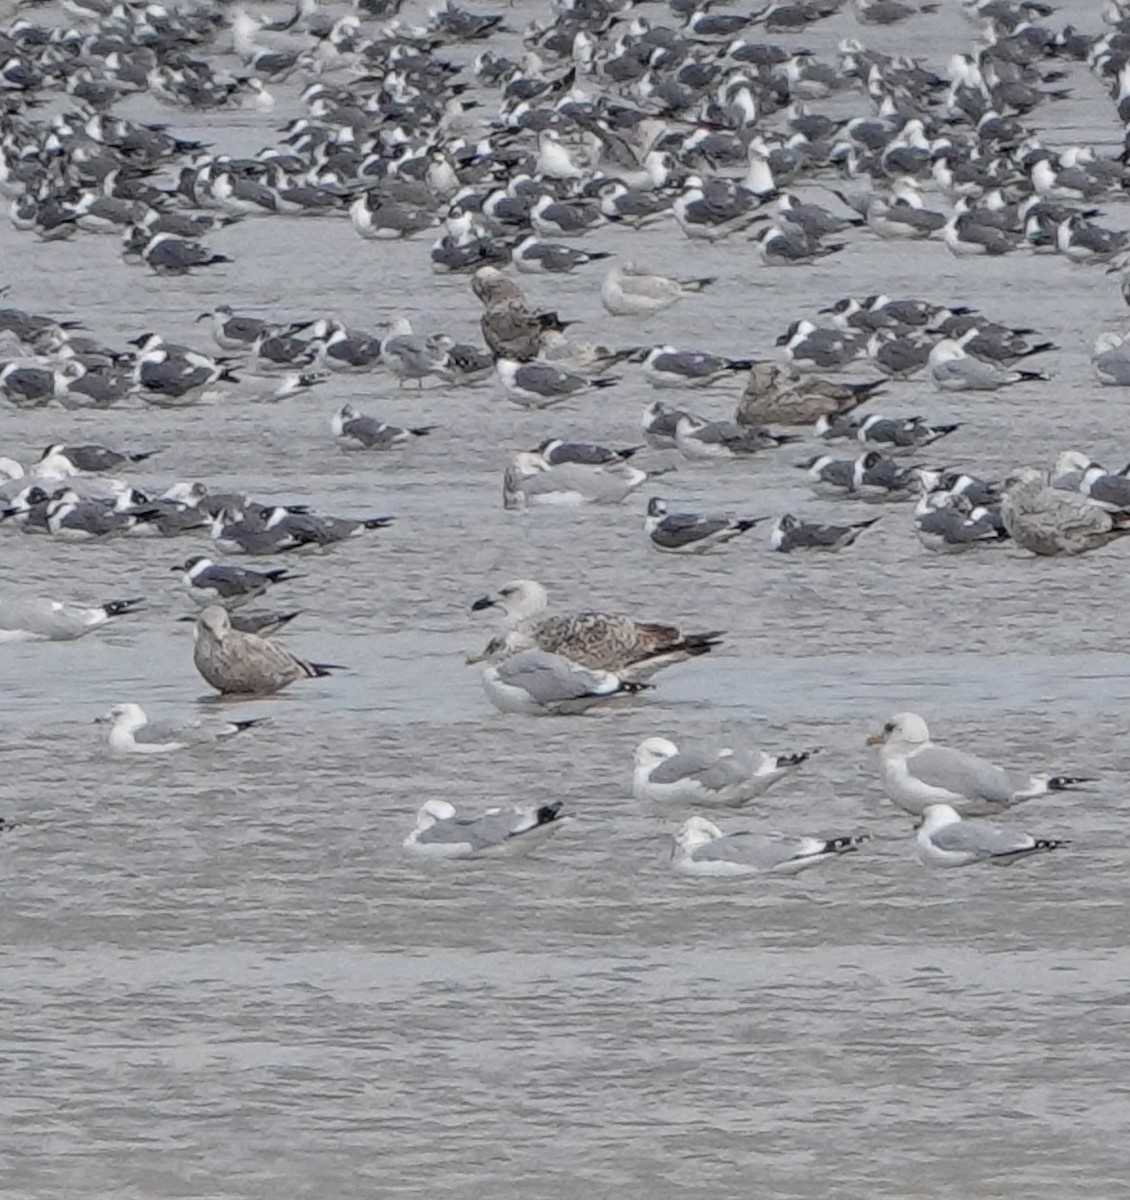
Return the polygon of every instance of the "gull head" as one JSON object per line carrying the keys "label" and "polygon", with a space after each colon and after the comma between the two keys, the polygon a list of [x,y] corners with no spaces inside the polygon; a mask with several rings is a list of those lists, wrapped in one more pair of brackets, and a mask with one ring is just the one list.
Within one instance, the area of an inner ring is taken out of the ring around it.
{"label": "gull head", "polygon": [[939,829],[959,822],[961,818],[958,812],[951,806],[947,804],[930,804],[924,808],[917,828],[922,836],[928,837]]}
{"label": "gull head", "polygon": [[121,729],[132,733],[148,723],[148,718],[141,706],[135,703],[124,703],[113,706],[107,713],[94,719],[96,724],[111,724],[115,730]]}
{"label": "gull head", "polygon": [[[465,665],[475,665],[481,663],[496,663],[524,650],[537,648],[536,639],[519,630],[511,630],[506,633],[491,638],[482,652],[465,657]],[[472,610],[492,606],[495,602],[491,597],[484,597],[472,604]]]}
{"label": "gull head", "polygon": [[648,770],[678,753],[678,748],[673,742],[665,738],[657,737],[650,737],[641,742],[635,751],[635,767],[639,769]]}
{"label": "gull head", "polygon": [[226,609],[218,605],[210,605],[204,609],[198,618],[196,627],[198,635],[205,634],[214,639],[222,640],[232,629],[230,617]]}
{"label": "gull head", "polygon": [[867,738],[867,745],[882,745],[894,748],[923,746],[930,741],[928,728],[923,718],[914,713],[904,712],[893,715],[879,732]]}
{"label": "gull head", "polygon": [[424,803],[418,811],[416,828],[417,832],[422,832],[430,828],[439,821],[449,820],[455,817],[456,813],[455,807],[447,801],[436,799],[430,799]]}
{"label": "gull head", "polygon": [[1033,492],[1038,491],[1047,485],[1046,473],[1038,468],[1027,466],[1023,466],[1011,471],[1004,481],[1005,491],[1015,491],[1019,490]]}
{"label": "gull head", "polygon": [[674,835],[675,855],[687,855],[700,846],[706,845],[724,836],[721,830],[712,822],[700,816],[694,816],[685,821]]}
{"label": "gull head", "polygon": [[545,588],[538,582],[526,579],[509,581],[494,594],[481,597],[473,602],[471,611],[481,611],[487,608],[498,607],[504,610],[508,623],[516,625],[544,610],[548,605],[548,597]]}

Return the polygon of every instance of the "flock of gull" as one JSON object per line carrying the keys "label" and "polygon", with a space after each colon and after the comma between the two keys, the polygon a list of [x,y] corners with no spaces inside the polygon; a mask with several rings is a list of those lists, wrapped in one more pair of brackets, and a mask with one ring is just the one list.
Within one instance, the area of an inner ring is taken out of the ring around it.
{"label": "flock of gull", "polygon": [[[933,395],[1016,391],[1037,407],[1055,390],[1054,341],[956,302],[878,294],[835,297],[785,323],[773,345],[724,354],[678,343],[676,310],[726,286],[722,268],[807,270],[854,245],[940,243],[956,258],[1049,255],[1051,270],[1117,273],[1130,304],[1130,234],[1101,223],[1123,193],[1130,145],[1130,6],[1107,0],[1095,31],[1058,24],[1043,0],[963,0],[970,46],[939,65],[868,49],[868,27],[909,22],[927,32],[937,7],[892,0],[787,0],[750,13],[699,0],[644,6],[621,0],[563,0],[518,31],[518,11],[481,15],[449,3],[413,25],[395,0],[362,0],[347,13],[304,0],[284,15],[228,6],[62,0],[70,25],[21,16],[0,30],[0,184],[16,232],[48,242],[103,235],[119,239],[122,259],[169,282],[199,271],[255,270],[227,231],[245,220],[347,220],[364,241],[413,241],[436,276],[457,277],[482,341],[417,330],[407,318],[361,330],[332,316],[252,315],[222,303],[203,315],[216,348],[176,343],[147,330],[120,347],[102,343],[77,322],[19,309],[16,277],[0,310],[0,401],[18,408],[188,407],[217,401],[309,404],[337,372],[390,382],[384,400],[408,406],[417,390],[470,388],[513,406],[525,439],[527,422],[610,409],[629,376],[658,393],[638,416],[638,444],[611,445],[544,426],[504,463],[501,492],[506,513],[643,502],[638,536],[658,553],[725,554],[755,529],[778,554],[846,552],[886,515],[813,522],[793,514],[686,509],[663,494],[680,472],[786,454],[817,495],[890,504],[933,553],[993,553],[1008,545],[1038,556],[1082,555],[1130,533],[1130,476],[1073,449],[989,479],[939,456],[962,425],[915,413]],[[379,537],[390,515],[334,516],[178,479],[143,488],[125,478],[159,453],[59,441],[34,456],[0,456],[0,533],[99,543],[118,536],[207,540],[169,565],[199,608],[192,659],[201,677],[222,697],[262,697],[343,668],[301,658],[273,639],[296,613],[253,606],[294,575],[289,567],[238,562],[322,552],[347,539]],[[562,716],[646,705],[659,671],[710,655],[724,635],[605,611],[555,612],[541,583],[519,578],[473,605],[501,618],[476,663],[487,701],[507,715]],[[875,736],[884,788],[893,805],[915,818],[918,857],[934,867],[1011,862],[1065,842],[982,823],[1023,801],[1090,782],[1068,775],[1017,777],[963,751],[934,743],[921,716],[900,712]],[[632,794],[669,812],[743,809],[809,763],[813,754],[688,750],[652,735],[636,750]],[[791,873],[862,847],[866,835],[790,836],[749,829],[726,832],[699,811],[679,824],[671,864],[689,874]],[[526,852],[568,822],[562,802],[470,813],[429,798],[404,846],[435,858]],[[236,158],[174,133],[177,114],[238,107],[271,113],[279,88],[299,86],[304,113],[257,155]],[[0,596],[0,641],[70,640],[138,610],[136,596],[90,606],[64,598]],[[171,754],[236,737],[263,720],[211,717],[171,727],[150,721],[138,703],[118,703],[106,717],[110,749],[121,754]],[[1110,95],[1112,119],[1127,128],[1126,146],[1048,145],[1039,134],[1043,112],[1069,104],[1084,70]],[[328,436],[358,452],[399,453],[434,430],[344,404],[327,416]],[[520,278],[586,276],[599,318],[531,302]],[[668,275],[631,248],[659,229],[698,248],[703,275]],[[1130,387],[1130,337],[1099,333],[1091,360],[1098,386]],[[850,14],[859,31],[822,58],[804,44],[821,23]],[[114,110],[142,95],[168,110],[168,123],[141,123]]]}

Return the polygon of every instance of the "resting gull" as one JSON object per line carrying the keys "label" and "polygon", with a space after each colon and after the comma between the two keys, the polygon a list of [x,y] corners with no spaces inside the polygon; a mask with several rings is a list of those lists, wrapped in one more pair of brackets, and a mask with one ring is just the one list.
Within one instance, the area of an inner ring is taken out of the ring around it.
{"label": "resting gull", "polygon": [[110,727],[108,741],[111,749],[119,753],[142,754],[162,754],[227,739],[264,722],[267,718],[232,721],[220,719],[190,722],[182,725],[151,722],[140,704],[124,703],[113,706],[105,716],[96,718],[96,723],[108,723]]}
{"label": "resting gull", "polygon": [[879,745],[882,776],[886,794],[895,805],[912,814],[921,815],[929,805],[948,804],[964,816],[993,815],[1024,801],[1053,792],[1063,791],[1092,780],[1081,776],[1054,776],[1034,774],[1025,779],[1010,776],[1005,770],[966,752],[932,743],[926,723],[918,714],[898,713],[887,721],[880,732],[866,739],[869,745]]}
{"label": "resting gull", "polygon": [[713,276],[681,280],[670,278],[654,273],[634,262],[626,262],[615,266],[606,274],[601,287],[601,300],[607,312],[614,316],[649,315],[670,307],[685,295],[700,292],[715,281]]}
{"label": "resting gull", "polygon": [[182,580],[191,598],[200,605],[219,604],[228,609],[237,608],[263,595],[271,586],[282,581],[295,578],[284,568],[260,571],[216,563],[206,556],[195,555],[189,557],[182,565],[171,567],[171,571],[182,573]]}
{"label": "resting gull", "polygon": [[726,834],[712,822],[700,816],[693,816],[676,832],[672,863],[675,869],[685,874],[712,876],[735,876],[767,873],[792,875],[833,857],[854,851],[867,839],[867,835],[826,838],[740,831]]}
{"label": "resting gull", "polygon": [[687,459],[697,460],[740,457],[802,440],[798,435],[775,434],[767,428],[750,426],[731,421],[709,421],[684,413],[675,423],[675,444]]}
{"label": "resting gull", "polygon": [[507,510],[521,509],[529,505],[567,507],[588,504],[618,504],[652,476],[624,461],[594,465],[572,462],[549,464],[540,453],[523,451],[514,455],[503,476],[503,504]]}
{"label": "resting gull", "polygon": [[519,633],[530,640],[501,638],[497,646],[492,642],[485,654],[468,660],[472,663],[505,651],[534,648],[563,656],[590,670],[613,671],[633,680],[647,679],[661,668],[710,652],[720,642],[721,630],[685,634],[672,624],[639,620],[624,614],[595,611],[554,614],[548,612],[548,593],[540,583],[527,579],[508,582],[495,595],[479,597],[472,605],[472,611],[502,608],[509,633]]}
{"label": "resting gull", "polygon": [[386,450],[407,444],[414,439],[430,434],[436,426],[401,427],[363,414],[349,404],[345,404],[331,416],[331,427],[334,437],[352,449],[377,450]]}
{"label": "resting gull", "polygon": [[480,855],[521,856],[535,849],[567,823],[569,818],[562,815],[563,801],[525,808],[511,807],[493,807],[481,813],[462,815],[447,801],[431,799],[418,810],[416,826],[403,843],[405,848],[421,856],[450,859],[475,857]]}
{"label": "resting gull", "polygon": [[654,497],[649,501],[644,527],[652,545],[659,551],[673,553],[703,553],[730,541],[753,528],[768,518],[739,519],[724,515],[670,512],[665,499]]}
{"label": "resting gull", "polygon": [[1069,844],[1069,840],[1044,838],[998,828],[974,821],[964,821],[956,810],[948,804],[940,803],[926,806],[916,837],[917,854],[922,864],[944,868],[958,867],[984,862],[1006,865],[1035,854],[1049,852]]}
{"label": "resting gull", "polygon": [[770,545],[773,550],[784,553],[789,553],[795,550],[817,550],[834,552],[853,544],[865,530],[877,523],[878,517],[845,525],[834,525],[805,522],[790,513],[786,513],[775,522],[770,532]]}
{"label": "resting gull", "polygon": [[666,738],[648,737],[636,749],[633,779],[633,794],[637,800],[663,803],[704,804],[731,807],[739,807],[762,795],[779,780],[792,773],[811,757],[810,753],[771,755],[764,752],[749,754],[726,749],[715,752],[695,751],[680,751],[677,745]]}
{"label": "resting gull", "polygon": [[1115,539],[1130,533],[1130,513],[1112,513],[1080,496],[1049,486],[1044,473],[1036,468],[1022,467],[1008,477],[1001,507],[1001,515],[1004,527],[1018,545],[1040,556],[1077,555],[1102,546]]}
{"label": "resting gull", "polygon": [[935,344],[929,353],[927,363],[930,376],[937,387],[945,391],[994,391],[1006,386],[1027,381],[1046,381],[1049,377],[1046,373],[1038,371],[1011,370],[984,363],[968,355],[958,342],[947,338]]}
{"label": "resting gull", "polygon": [[578,714],[623,695],[633,695],[649,685],[622,679],[612,672],[588,669],[566,658],[540,650],[531,649],[520,652],[484,669],[482,680],[484,690],[490,702],[503,712],[542,716]]}
{"label": "resting gull", "polygon": [[282,690],[298,679],[323,677],[340,668],[329,664],[310,663],[256,634],[241,633],[233,628],[228,612],[220,605],[210,605],[200,614],[195,627],[194,663],[201,676],[222,694],[270,694]]}
{"label": "resting gull", "polygon": [[41,597],[0,597],[0,644],[33,641],[69,641],[80,637],[113,618],[132,612],[144,601],[140,598],[116,600],[88,607],[80,604]]}

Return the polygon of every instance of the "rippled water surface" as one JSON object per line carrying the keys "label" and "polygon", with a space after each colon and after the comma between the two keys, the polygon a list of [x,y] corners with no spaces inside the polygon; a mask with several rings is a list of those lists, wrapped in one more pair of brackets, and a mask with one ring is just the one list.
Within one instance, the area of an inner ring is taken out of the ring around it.
{"label": "rippled water surface", "polygon": [[[4,585],[100,599],[144,593],[147,610],[77,644],[3,647],[0,810],[20,825],[2,840],[2,1194],[24,1200],[363,1196],[948,1198],[1113,1197],[1125,1192],[1130,974],[1125,932],[1127,851],[1122,783],[1130,661],[1123,639],[1127,550],[1115,547],[1075,562],[1039,561],[1009,550],[939,561],[917,545],[906,508],[814,499],[790,450],[725,465],[682,464],[660,487],[681,505],[834,518],[884,514],[854,550],[822,560],[771,555],[760,534],[703,560],[655,556],[641,534],[643,496],[614,509],[515,515],[500,508],[500,475],[508,454],[554,433],[632,445],[650,389],[630,370],[620,386],[546,415],[515,411],[494,388],[398,390],[387,376],[337,377],[310,395],[270,405],[250,401],[250,389],[176,413],[130,405],[104,412],[3,411],[1,450],[26,459],[54,440],[164,449],[135,473],[140,485],[193,477],[346,514],[394,513],[393,527],[292,565],[302,578],[271,598],[304,611],[284,637],[298,652],[351,669],[235,711],[272,722],[216,752],[155,762],[109,757],[91,718],[128,699],[164,718],[215,708],[194,671],[176,564],[202,543],[135,540],[72,546],[0,529]],[[746,243],[701,248],[664,226],[646,233],[600,230],[585,243],[686,274],[717,274],[714,288],[647,322],[609,320],[598,305],[599,268],[522,285],[601,340],[765,355],[787,320],[848,294],[920,295],[969,304],[1055,339],[1054,381],[993,395],[939,396],[924,383],[897,384],[875,409],[963,422],[961,431],[925,457],[989,473],[1075,445],[1116,468],[1130,455],[1123,393],[1095,388],[1086,361],[1094,334],[1126,321],[1116,284],[1102,273],[1043,256],[957,262],[940,242],[907,248],[853,233],[847,251],[808,270],[766,270]],[[18,305],[77,319],[115,345],[146,330],[207,346],[197,315],[219,302],[285,319],[332,313],[365,328],[404,312],[422,328],[477,339],[478,306],[463,278],[432,275],[424,242],[360,243],[346,220],[249,220],[208,240],[236,262],[203,277],[168,281],[122,264],[115,237],[44,245],[0,223],[0,280]],[[603,716],[543,722],[494,713],[462,658],[491,632],[467,611],[472,597],[521,575],[542,579],[562,608],[597,605],[729,632],[721,652],[665,674],[643,704]],[[792,881],[685,881],[668,870],[669,832],[686,814],[645,811],[629,795],[631,753],[640,737],[661,733],[691,744],[824,749],[813,765],[730,825],[871,832],[865,852]],[[1037,801],[1014,820],[1073,840],[1071,850],[1010,869],[928,874],[913,860],[908,822],[883,802],[864,736],[889,713],[909,706],[928,717],[936,735],[1020,768],[1098,774],[1095,792]],[[436,795],[467,806],[562,799],[576,820],[532,859],[422,867],[399,848],[421,801]],[[279,88],[279,112],[188,116],[123,104],[233,153],[256,149],[299,109],[295,88]],[[1121,139],[1112,106],[1092,75],[1069,66],[1075,99],[1033,116],[1051,145]],[[346,399],[381,417],[440,428],[401,455],[344,454],[329,436],[328,415]],[[940,64],[971,42],[971,27],[951,12],[863,38]],[[858,29],[847,14],[802,35],[821,54]],[[694,401],[717,416],[730,412],[741,381]],[[1098,6],[1074,4],[1053,18],[1094,28]],[[1109,203],[1106,223],[1129,226],[1125,204]],[[536,11],[523,3],[506,20],[517,28]]]}

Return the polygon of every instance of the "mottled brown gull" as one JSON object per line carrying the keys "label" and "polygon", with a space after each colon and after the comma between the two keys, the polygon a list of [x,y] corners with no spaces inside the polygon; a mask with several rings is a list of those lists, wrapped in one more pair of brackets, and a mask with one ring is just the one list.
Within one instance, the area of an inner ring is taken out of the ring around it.
{"label": "mottled brown gull", "polygon": [[207,682],[223,694],[270,694],[281,690],[298,679],[322,677],[339,668],[327,664],[311,663],[299,658],[287,650],[258,635],[240,632],[233,627],[230,616],[223,607],[212,605],[203,610],[196,623],[195,634],[194,662],[198,671]]}
{"label": "mottled brown gull", "polygon": [[1079,495],[1050,487],[1045,474],[1036,468],[1022,466],[1008,478],[1001,507],[1003,526],[1018,545],[1040,556],[1077,555],[1100,547],[1115,539],[1130,533],[1130,514],[1109,512]]}

